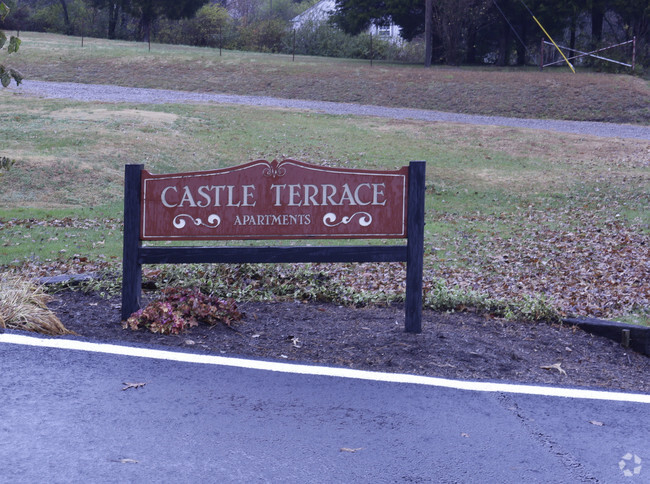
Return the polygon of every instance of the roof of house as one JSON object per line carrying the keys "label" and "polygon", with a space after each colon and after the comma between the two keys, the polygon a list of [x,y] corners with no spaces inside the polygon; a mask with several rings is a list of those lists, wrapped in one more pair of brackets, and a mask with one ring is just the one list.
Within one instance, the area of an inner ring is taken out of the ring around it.
{"label": "roof of house", "polygon": [[294,26],[298,28],[308,21],[313,21],[315,22],[327,19],[336,9],[336,0],[320,0],[320,1],[297,16],[292,19]]}

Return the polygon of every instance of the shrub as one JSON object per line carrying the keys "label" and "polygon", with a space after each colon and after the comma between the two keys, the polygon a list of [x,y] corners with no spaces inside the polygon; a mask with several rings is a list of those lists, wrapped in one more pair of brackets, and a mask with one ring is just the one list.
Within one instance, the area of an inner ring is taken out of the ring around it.
{"label": "shrub", "polygon": [[230,29],[232,20],[227,10],[219,5],[214,4],[210,5],[206,5],[200,8],[191,22],[194,30],[195,37],[192,43],[194,45],[216,47],[218,46],[220,29],[222,35]]}
{"label": "shrub", "polygon": [[222,300],[215,297],[206,295],[197,289],[168,288],[163,290],[162,299],[153,302],[144,308],[132,314],[122,326],[136,331],[143,327],[154,333],[167,334],[178,334],[201,323],[213,326],[220,323],[230,326],[232,322],[241,320],[242,314],[238,311],[234,300]]}
{"label": "shrub", "polygon": [[[372,36],[372,50],[371,46],[371,39],[369,33],[363,33],[354,36],[347,34],[328,22],[317,22],[309,21],[295,31],[295,53],[301,55],[316,55],[320,56],[365,59],[369,59],[372,52],[372,58],[376,60],[396,60],[401,55],[402,46],[383,39],[376,35]],[[293,37],[288,35],[285,39],[284,53],[293,53]]]}
{"label": "shrub", "polygon": [[237,48],[242,50],[277,53],[282,51],[289,34],[287,23],[279,19],[271,19],[267,20],[261,20],[242,25],[239,29],[239,35]]}
{"label": "shrub", "polygon": [[129,317],[124,326],[136,331],[142,327],[149,329],[152,333],[169,334],[177,334],[192,326],[192,324],[183,320],[180,312],[176,311],[170,303],[162,301],[154,301],[146,307],[136,312]]}
{"label": "shrub", "polygon": [[61,6],[58,2],[53,4],[41,6],[42,7],[36,9],[31,17],[30,22],[36,30],[48,32],[66,32],[67,28],[64,22],[63,11]]}
{"label": "shrub", "polygon": [[220,47],[227,47],[234,35],[232,18],[226,9],[216,4],[203,6],[197,12],[194,18],[177,20],[161,19],[157,22],[156,40],[163,43],[191,45],[206,47]]}
{"label": "shrub", "polygon": [[4,157],[0,157],[0,178],[2,175],[2,171],[5,170],[3,171],[9,170],[10,167],[15,163],[14,160],[12,160],[8,158],[3,156]]}

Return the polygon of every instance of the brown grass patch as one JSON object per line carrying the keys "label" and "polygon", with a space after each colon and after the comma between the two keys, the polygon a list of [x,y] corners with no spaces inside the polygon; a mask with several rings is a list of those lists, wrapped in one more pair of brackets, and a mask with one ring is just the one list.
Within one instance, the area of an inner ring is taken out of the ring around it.
{"label": "brown grass patch", "polygon": [[48,309],[47,304],[54,298],[43,292],[41,287],[24,278],[5,274],[0,276],[0,327],[4,328],[29,331],[52,335],[75,334],[65,327],[54,313]]}
{"label": "brown grass patch", "polygon": [[138,124],[143,123],[148,125],[163,126],[171,124],[177,120],[178,116],[172,113],[131,109],[111,110],[102,108],[92,109],[83,109],[67,108],[52,113],[48,115],[55,119],[90,121],[97,121],[101,122],[110,120],[131,121]]}

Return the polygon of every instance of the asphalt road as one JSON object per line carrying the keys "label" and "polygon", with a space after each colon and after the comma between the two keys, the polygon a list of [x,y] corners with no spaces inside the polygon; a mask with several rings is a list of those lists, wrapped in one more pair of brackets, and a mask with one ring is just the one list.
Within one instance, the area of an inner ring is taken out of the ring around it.
{"label": "asphalt road", "polygon": [[[517,385],[502,391],[476,391],[442,387],[433,379],[410,383],[380,381],[383,374],[363,374],[377,380],[322,375],[274,371],[216,364],[214,360],[174,361],[172,353],[122,355],[119,349],[101,346],[97,352],[16,344],[15,333],[0,334],[0,435],[0,482],[285,482],[289,483],[382,482],[529,482],[552,483],[583,482],[650,482],[650,396],[636,396],[637,401],[608,401],[601,398],[627,399],[627,395],[598,393],[598,399],[519,394]],[[145,383],[139,388],[122,389],[129,383]],[[307,367],[307,372],[320,373],[320,367]],[[39,339],[35,342],[49,345],[52,340]]]}

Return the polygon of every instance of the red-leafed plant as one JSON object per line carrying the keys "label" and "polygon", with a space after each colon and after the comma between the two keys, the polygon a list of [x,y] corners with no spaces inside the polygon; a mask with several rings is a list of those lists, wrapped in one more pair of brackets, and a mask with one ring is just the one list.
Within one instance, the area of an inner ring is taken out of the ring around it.
{"label": "red-leafed plant", "polygon": [[238,310],[234,300],[224,300],[204,294],[198,289],[188,289],[168,288],[163,291],[161,300],[154,301],[144,308],[132,314],[123,325],[127,329],[137,330],[144,327],[155,333],[168,334],[178,334],[187,329],[202,323],[213,326],[220,323],[231,326],[232,322],[241,320],[242,315]]}

